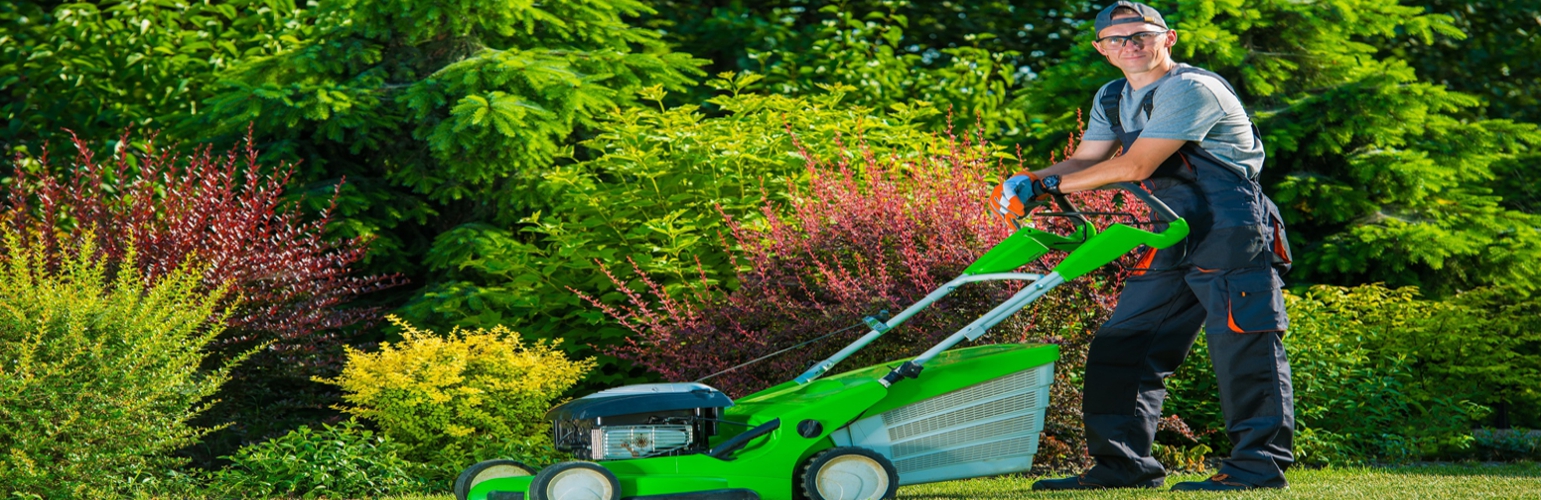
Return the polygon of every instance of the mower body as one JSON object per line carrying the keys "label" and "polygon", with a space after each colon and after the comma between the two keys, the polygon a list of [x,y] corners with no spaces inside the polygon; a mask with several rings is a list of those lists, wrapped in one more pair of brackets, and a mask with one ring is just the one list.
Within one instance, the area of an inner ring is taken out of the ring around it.
{"label": "mower body", "polygon": [[[798,467],[818,452],[837,446],[860,446],[881,453],[897,467],[901,485],[1025,471],[1031,467],[1048,400],[1058,345],[998,344],[951,350],[935,357],[917,379],[887,388],[880,379],[908,359],[853,370],[806,383],[786,382],[720,407],[726,397],[701,384],[649,384],[606,391],[567,403],[551,411],[557,445],[602,465],[618,478],[623,499],[793,499]],[[472,500],[530,499],[531,476],[492,479],[478,483],[467,495]],[[770,424],[775,428],[720,457],[709,452],[743,433]],[[605,415],[623,408],[641,411]]]}

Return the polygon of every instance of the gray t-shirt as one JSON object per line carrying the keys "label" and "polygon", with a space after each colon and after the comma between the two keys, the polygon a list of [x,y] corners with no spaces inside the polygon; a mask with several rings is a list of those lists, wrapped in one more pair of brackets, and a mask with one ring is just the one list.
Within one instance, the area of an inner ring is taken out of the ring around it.
{"label": "gray t-shirt", "polygon": [[[1175,75],[1169,72],[1166,76],[1136,91],[1127,83],[1118,108],[1125,129],[1130,131],[1141,130],[1140,137],[1196,141],[1206,150],[1230,166],[1249,176],[1254,176],[1261,170],[1265,156],[1261,143],[1253,138],[1250,120],[1238,98],[1219,79],[1194,72]],[[1082,140],[1116,140],[1099,100],[1109,85],[1104,85],[1094,97],[1090,121]],[[1148,121],[1139,105],[1148,93],[1157,89]]]}

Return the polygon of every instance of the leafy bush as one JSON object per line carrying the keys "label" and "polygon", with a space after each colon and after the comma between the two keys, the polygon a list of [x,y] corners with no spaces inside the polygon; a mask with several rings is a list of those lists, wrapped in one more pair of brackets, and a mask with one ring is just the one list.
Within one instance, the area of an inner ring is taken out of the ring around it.
{"label": "leafy bush", "polygon": [[[220,333],[229,309],[222,309],[227,288],[205,289],[200,282],[201,268],[178,267],[164,270],[153,282],[130,267],[109,279],[107,265],[88,237],[49,266],[50,253],[37,243],[25,244],[14,234],[6,234],[0,259],[0,448],[0,492],[56,498],[75,498],[122,493],[142,479],[156,477],[186,461],[172,457],[170,452],[194,442],[210,430],[191,426],[186,422],[208,406],[202,403],[228,378],[229,363],[208,371],[198,369],[205,350]],[[134,258],[131,247],[123,255]]]}
{"label": "leafy bush", "polygon": [[1430,395],[1456,394],[1495,409],[1497,426],[1541,426],[1541,299],[1507,288],[1483,288],[1465,292],[1446,299],[1442,303],[1429,303],[1430,313],[1427,319],[1386,339],[1385,351],[1409,356],[1419,379],[1419,389]]}
{"label": "leafy bush", "polygon": [[515,222],[462,224],[435,239],[424,261],[439,278],[400,311],[416,324],[490,328],[499,324],[517,324],[522,333],[533,338],[565,338],[564,349],[576,357],[595,357],[600,366],[583,383],[582,389],[591,390],[657,379],[604,352],[624,342],[629,332],[584,303],[568,289],[579,290],[611,303],[626,300],[600,272],[597,262],[616,263],[628,256],[667,290],[681,290],[704,273],[709,282],[735,287],[735,272],[726,251],[717,243],[727,227],[715,208],[744,219],[755,219],[764,193],[779,201],[805,171],[787,129],[798,129],[816,155],[833,151],[835,134],[860,135],[874,146],[906,151],[924,148],[932,135],[919,124],[942,112],[931,105],[900,106],[884,111],[845,104],[853,90],[847,87],[797,98],[745,92],[759,76],[750,74],[727,74],[708,82],[723,94],[710,100],[721,116],[708,116],[700,106],[665,107],[662,88],[647,89],[642,95],[657,105],[615,110],[604,117],[604,132],[585,143],[593,159],[556,168],[544,175],[538,190],[553,206]]}
{"label": "leafy bush", "polygon": [[[994,179],[984,176],[1006,171],[997,149],[973,137],[960,139],[950,135],[931,149],[890,156],[861,145],[859,151],[837,147],[829,163],[803,148],[808,187],[792,189],[786,217],[772,201],[764,200],[759,219],[745,222],[725,214],[739,269],[736,288],[725,290],[699,280],[673,292],[643,273],[633,281],[610,275],[630,304],[613,305],[591,297],[590,302],[634,332],[627,343],[611,352],[676,381],[693,380],[854,325],[884,309],[896,312],[952,278],[1010,232],[983,208]],[[1069,283],[1000,327],[983,342],[1047,341],[1062,344],[1062,356],[1041,458],[1050,467],[1068,467],[1085,459],[1079,422],[1080,378],[1091,333],[1108,313],[1123,277],[1112,269]],[[1020,288],[1020,284],[989,282],[967,286],[925,310],[845,362],[845,369],[910,356],[957,330]],[[859,328],[814,345],[716,376],[710,383],[736,396],[787,380],[866,330]],[[1119,208],[1113,193],[1101,192],[1074,196],[1089,211],[1111,211]],[[1027,272],[1046,272],[1060,257],[1052,256],[1027,266]]]}
{"label": "leafy bush", "polygon": [[[1305,296],[1286,295],[1291,327],[1284,344],[1292,367],[1297,425],[1296,458],[1304,463],[1343,464],[1369,460],[1399,462],[1463,450],[1471,445],[1470,427],[1488,410],[1469,401],[1473,394],[1428,387],[1417,364],[1417,353],[1399,351],[1398,340],[1419,329],[1445,305],[1416,299],[1416,290],[1407,288],[1393,290],[1374,285],[1352,288],[1323,286],[1312,287]],[[1213,375],[1202,337],[1187,361],[1168,384],[1171,397],[1166,410],[1201,428],[1213,430],[1206,442],[1221,454],[1229,453]]]}
{"label": "leafy bush", "polygon": [[336,415],[325,408],[336,400],[309,377],[334,375],[341,368],[342,344],[354,340],[348,334],[375,321],[379,308],[342,308],[358,296],[401,283],[397,276],[353,277],[350,269],[365,253],[365,240],[327,238],[333,212],[330,208],[311,221],[284,197],[294,165],[271,167],[260,164],[250,144],[219,156],[206,149],[184,156],[150,138],[142,149],[130,145],[127,132],[115,145],[111,157],[99,159],[81,139],[74,142],[76,155],[67,173],[45,155],[38,162],[18,161],[6,200],[5,228],[48,251],[46,263],[70,257],[76,242],[89,240],[109,274],[121,269],[139,272],[152,284],[189,259],[201,263],[200,290],[229,286],[225,304],[234,305],[226,330],[208,347],[216,364],[262,345],[266,347],[233,372],[215,407],[201,419],[211,426],[235,420],[236,427],[202,456],[207,460],[242,439],[253,439],[306,422]]}
{"label": "leafy bush", "polygon": [[518,334],[501,327],[466,332],[457,328],[444,338],[415,328],[392,315],[390,322],[404,331],[401,343],[382,343],[379,351],[370,353],[347,348],[348,363],[339,377],[319,381],[343,388],[347,412],[374,422],[387,437],[405,446],[404,458],[429,464],[440,478],[451,478],[465,466],[476,461],[503,456],[535,463],[550,463],[557,456],[550,448],[549,424],[543,417],[554,401],[595,365],[592,360],[571,361],[546,340],[526,344]]}
{"label": "leafy bush", "polygon": [[350,498],[415,493],[429,490],[422,465],[404,459],[407,447],[383,435],[377,435],[351,419],[334,426],[325,424],[319,431],[304,426],[280,437],[242,448],[229,458],[231,465],[209,475],[208,492],[244,498],[297,497],[307,498],[324,497]]}

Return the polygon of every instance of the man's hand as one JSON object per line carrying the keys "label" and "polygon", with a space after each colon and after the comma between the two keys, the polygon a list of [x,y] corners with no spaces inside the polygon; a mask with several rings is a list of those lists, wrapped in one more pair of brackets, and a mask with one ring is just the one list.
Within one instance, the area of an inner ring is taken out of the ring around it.
{"label": "man's hand", "polygon": [[1028,172],[1021,172],[1009,178],[995,188],[991,196],[991,206],[994,211],[1009,222],[1018,218],[1026,217],[1032,209],[1047,202],[1048,194],[1038,180],[1036,176]]}

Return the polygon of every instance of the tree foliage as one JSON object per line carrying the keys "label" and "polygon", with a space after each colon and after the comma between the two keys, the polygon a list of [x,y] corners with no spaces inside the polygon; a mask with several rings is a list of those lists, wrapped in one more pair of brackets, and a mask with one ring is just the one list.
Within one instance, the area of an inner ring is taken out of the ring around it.
{"label": "tree foliage", "polygon": [[580,2],[354,0],[319,4],[300,13],[282,35],[294,45],[269,57],[248,58],[219,76],[222,87],[201,114],[186,123],[185,133],[230,137],[254,122],[256,135],[276,153],[310,160],[303,180],[331,182],[344,175],[355,182],[343,195],[344,234],[378,236],[371,263],[432,282],[417,264],[435,238],[467,223],[511,224],[550,202],[532,189],[544,173],[574,153],[573,134],[595,123],[596,116],[633,102],[636,89],[653,85],[679,89],[691,82],[698,60],[666,50],[654,33],[626,25],[621,18],[649,11],[647,6],[632,0]]}
{"label": "tree foliage", "polygon": [[599,358],[601,367],[586,380],[594,389],[652,377],[604,353],[623,342],[629,333],[580,301],[574,290],[612,301],[624,298],[600,271],[602,263],[619,263],[629,258],[673,293],[705,272],[708,282],[736,287],[735,271],[727,253],[719,244],[726,230],[718,211],[753,218],[763,195],[780,199],[804,172],[787,129],[799,131],[822,154],[832,147],[835,134],[862,135],[875,145],[902,145],[905,150],[922,146],[929,140],[921,122],[942,113],[930,105],[902,106],[887,113],[844,103],[854,89],[839,85],[824,93],[796,98],[745,92],[756,76],[725,74],[708,82],[722,93],[708,103],[724,111],[721,116],[708,117],[698,105],[665,106],[662,88],[644,90],[652,105],[620,109],[604,116],[603,132],[584,144],[594,158],[546,172],[536,190],[554,200],[548,209],[533,213],[517,224],[467,224],[445,233],[431,248],[425,260],[432,271],[443,278],[404,306],[401,312],[417,321],[475,327],[517,323],[525,333],[545,338],[563,337],[571,353]]}
{"label": "tree foliage", "polygon": [[[1480,103],[1475,97],[1420,80],[1405,60],[1379,56],[1372,40],[1403,35],[1429,42],[1437,36],[1461,36],[1448,15],[1424,13],[1421,8],[1370,1],[1333,2],[1330,6],[1284,1],[1186,0],[1156,4],[1180,33],[1173,57],[1220,73],[1232,81],[1260,124],[1270,156],[1261,180],[1283,209],[1300,262],[1298,278],[1342,284],[1381,281],[1394,285],[1420,285],[1435,296],[1486,284],[1503,284],[1534,291],[1541,275],[1541,218],[1503,204],[1503,192],[1493,191],[1500,172],[1534,168],[1507,162],[1534,152],[1541,140],[1537,126],[1503,120],[1462,119],[1459,113]],[[1045,70],[1020,103],[1059,127],[1067,128],[1071,117],[1062,110],[1087,107],[1096,88],[1118,74],[1085,42],[1072,49],[1066,63]],[[1089,43],[1093,35],[1086,29],[1078,39]]]}
{"label": "tree foliage", "polygon": [[36,154],[44,142],[68,143],[63,127],[87,137],[105,137],[131,126],[162,128],[198,111],[202,100],[212,95],[215,73],[248,58],[274,53],[287,45],[277,34],[295,8],[293,0],[180,0],[172,1],[110,0],[102,2],[26,1],[0,3],[0,93],[8,97],[0,107],[0,117],[7,121],[0,133],[0,149],[6,156],[19,149]]}
{"label": "tree foliage", "polygon": [[1454,90],[1484,98],[1485,104],[1481,116],[1541,124],[1541,67],[1534,63],[1541,58],[1541,20],[1537,20],[1537,9],[1532,2],[1525,0],[1488,0],[1466,1],[1436,0],[1406,0],[1406,5],[1422,7],[1426,12],[1449,15],[1452,23],[1463,35],[1441,34],[1429,39],[1414,36],[1400,37],[1381,44],[1383,51],[1398,55],[1416,67],[1421,77]]}
{"label": "tree foliage", "polygon": [[[954,64],[951,49],[978,49],[969,53],[992,54],[1000,64],[1014,68],[1020,76],[1029,76],[1058,61],[1073,42],[1079,20],[1094,14],[1096,6],[1089,2],[1060,0],[943,2],[900,0],[773,0],[750,2],[727,0],[654,0],[657,13],[645,16],[640,24],[662,31],[665,39],[682,51],[712,60],[711,70],[769,73],[777,57],[794,57],[817,64],[805,55],[831,37],[832,30],[867,39],[875,45],[887,45],[899,55],[919,55],[922,63],[910,69],[917,74]],[[821,77],[833,77],[839,70],[829,65]]]}

